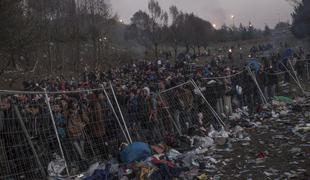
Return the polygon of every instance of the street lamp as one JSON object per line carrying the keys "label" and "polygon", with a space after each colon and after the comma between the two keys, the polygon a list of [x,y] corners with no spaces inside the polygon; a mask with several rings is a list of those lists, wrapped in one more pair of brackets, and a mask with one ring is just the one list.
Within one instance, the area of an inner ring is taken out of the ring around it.
{"label": "street lamp", "polygon": [[215,28],[216,30],[217,25],[216,24],[212,24],[213,28]]}
{"label": "street lamp", "polygon": [[231,19],[233,20],[233,27],[235,27],[235,15],[231,15]]}

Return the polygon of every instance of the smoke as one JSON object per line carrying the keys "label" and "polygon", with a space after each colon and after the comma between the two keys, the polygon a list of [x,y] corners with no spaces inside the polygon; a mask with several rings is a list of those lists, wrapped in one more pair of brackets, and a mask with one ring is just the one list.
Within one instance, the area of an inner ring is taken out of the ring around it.
{"label": "smoke", "polygon": [[164,7],[168,7],[172,5],[176,5],[181,11],[188,13],[192,13],[192,12],[198,16],[206,20],[211,21],[217,23],[221,23],[225,22],[226,18],[225,10],[222,8],[221,3],[217,0],[159,0],[160,4],[164,6]]}
{"label": "smoke", "polygon": [[219,23],[224,23],[228,19],[227,16],[227,12],[224,10],[219,2],[220,1],[211,1],[209,0],[204,6],[200,6],[203,7],[202,12],[202,14],[205,13],[206,19],[211,20],[215,23],[219,25]]}

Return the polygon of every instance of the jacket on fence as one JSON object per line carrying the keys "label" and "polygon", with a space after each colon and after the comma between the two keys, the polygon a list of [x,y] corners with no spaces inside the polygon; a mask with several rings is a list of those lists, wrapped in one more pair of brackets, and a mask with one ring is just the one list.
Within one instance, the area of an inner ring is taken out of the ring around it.
{"label": "jacket on fence", "polygon": [[86,113],[84,112],[79,113],[77,110],[72,110],[69,112],[68,121],[68,129],[69,137],[73,138],[77,138],[82,137],[84,128],[88,124],[89,120],[89,119]]}

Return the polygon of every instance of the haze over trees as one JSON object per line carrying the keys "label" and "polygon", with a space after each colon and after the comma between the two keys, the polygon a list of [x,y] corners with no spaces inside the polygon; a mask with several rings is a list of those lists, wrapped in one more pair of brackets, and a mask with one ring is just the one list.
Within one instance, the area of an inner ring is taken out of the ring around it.
{"label": "haze over trees", "polygon": [[[266,25],[265,31],[260,30],[255,28],[251,22],[245,26],[241,24],[239,27],[224,25],[217,30],[212,23],[197,16],[193,13],[185,13],[181,11],[175,6],[171,6],[169,9],[169,13],[164,11],[155,0],[150,0],[149,3],[147,12],[141,11],[136,12],[131,19],[131,23],[128,28],[126,34],[128,39],[135,39],[147,49],[152,49],[154,57],[158,57],[158,46],[168,47],[172,47],[175,57],[179,51],[180,47],[184,47],[188,53],[191,49],[195,53],[200,53],[201,48],[206,48],[210,43],[241,40],[246,40],[270,35],[270,28]],[[170,21],[168,21],[168,13],[170,16]]]}
{"label": "haze over trees", "polygon": [[292,30],[296,37],[301,38],[309,38],[310,36],[310,1],[308,0],[304,0],[298,1],[294,0],[295,4],[296,4],[294,12],[292,15],[293,21],[292,26]]}
{"label": "haze over trees", "polygon": [[[175,59],[179,53],[192,53],[199,54],[211,44],[219,42],[236,41],[267,37],[271,35],[272,29],[266,25],[264,30],[256,29],[254,23],[235,25],[224,25],[220,27],[216,27],[210,22],[199,17],[193,13],[184,13],[175,6],[171,6],[168,11],[164,10],[156,0],[150,0],[146,11],[138,11],[132,16],[130,25],[124,24],[111,10],[105,0],[0,0],[0,75],[11,72],[54,74],[79,73],[87,67],[101,69],[107,69],[115,65],[142,57],[146,54],[151,58],[158,58],[164,53],[169,51]],[[309,0],[296,1],[295,11],[292,15],[293,19],[293,33],[300,38],[309,37],[309,4]],[[278,25],[288,25],[283,23]]]}

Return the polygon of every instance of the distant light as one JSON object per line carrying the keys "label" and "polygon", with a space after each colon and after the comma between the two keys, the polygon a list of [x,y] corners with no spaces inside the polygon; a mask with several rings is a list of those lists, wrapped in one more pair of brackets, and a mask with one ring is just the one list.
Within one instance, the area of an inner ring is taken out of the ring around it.
{"label": "distant light", "polygon": [[78,176],[76,177],[80,178],[84,176],[83,174],[76,175]]}
{"label": "distant light", "polygon": [[123,20],[121,19],[118,20],[120,21],[118,22],[123,23]]}
{"label": "distant light", "polygon": [[212,24],[213,28],[216,28],[218,26],[216,24]]}
{"label": "distant light", "polygon": [[102,42],[102,40],[103,39],[99,38],[99,42]]}
{"label": "distant light", "polygon": [[107,37],[104,37],[104,40],[107,40]]}
{"label": "distant light", "polygon": [[233,15],[231,15],[231,18],[234,19],[236,17]]}
{"label": "distant light", "polygon": [[232,53],[232,49],[229,49],[229,52]]}

